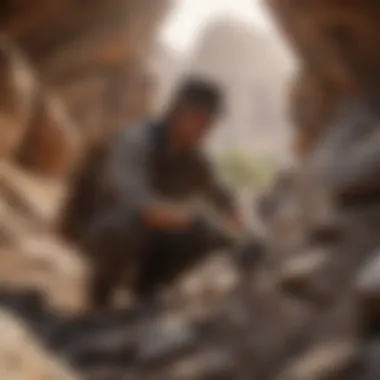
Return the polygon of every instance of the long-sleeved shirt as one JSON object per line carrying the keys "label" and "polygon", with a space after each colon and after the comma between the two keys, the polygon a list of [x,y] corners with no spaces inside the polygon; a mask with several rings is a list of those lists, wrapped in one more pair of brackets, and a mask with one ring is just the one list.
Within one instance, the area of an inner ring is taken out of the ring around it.
{"label": "long-sleeved shirt", "polygon": [[143,205],[148,203],[152,200],[162,200],[177,202],[185,201],[190,198],[199,198],[209,203],[222,213],[227,213],[234,210],[233,199],[226,188],[218,181],[208,160],[200,149],[178,153],[174,153],[170,147],[166,126],[162,123],[148,123],[121,131],[116,138],[110,141],[102,170],[102,180],[105,192],[118,205],[128,211],[135,212]]}

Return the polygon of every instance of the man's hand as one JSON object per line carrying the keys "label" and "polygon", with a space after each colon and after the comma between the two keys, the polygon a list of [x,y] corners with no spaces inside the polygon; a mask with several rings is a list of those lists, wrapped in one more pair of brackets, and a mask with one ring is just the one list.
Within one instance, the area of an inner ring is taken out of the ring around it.
{"label": "man's hand", "polygon": [[266,250],[264,242],[257,236],[250,231],[249,230],[240,215],[238,211],[233,211],[226,217],[226,223],[234,237],[234,244],[231,250],[232,258],[239,270],[248,271],[248,272],[255,268],[258,263],[262,260],[265,255]]}
{"label": "man's hand", "polygon": [[163,202],[156,202],[145,205],[140,211],[140,217],[144,225],[145,225],[151,228],[161,229],[178,230],[185,230],[190,227],[193,221],[193,216],[185,209],[181,208],[169,203]]}
{"label": "man's hand", "polygon": [[145,225],[151,228],[176,231],[189,232],[194,235],[195,240],[199,239],[204,242],[211,249],[215,249],[233,247],[245,235],[243,225],[237,217],[233,216],[229,218],[222,218],[204,210],[196,212],[190,212],[184,207],[180,207],[168,202],[154,202],[143,207],[140,212],[140,218]]}

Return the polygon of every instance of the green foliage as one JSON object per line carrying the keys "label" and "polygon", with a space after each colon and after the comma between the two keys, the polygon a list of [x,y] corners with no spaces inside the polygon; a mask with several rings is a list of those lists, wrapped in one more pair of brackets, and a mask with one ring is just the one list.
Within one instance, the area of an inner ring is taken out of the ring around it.
{"label": "green foliage", "polygon": [[269,157],[258,157],[245,150],[236,150],[225,151],[216,158],[216,162],[221,174],[225,179],[236,187],[241,187],[252,186],[259,187],[266,186],[272,179],[275,174],[276,166],[275,162]]}

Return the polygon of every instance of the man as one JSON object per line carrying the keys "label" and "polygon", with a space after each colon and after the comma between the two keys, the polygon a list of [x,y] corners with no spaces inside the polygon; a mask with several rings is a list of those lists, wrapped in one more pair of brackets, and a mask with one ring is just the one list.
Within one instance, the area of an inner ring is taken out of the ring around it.
{"label": "man", "polygon": [[[168,285],[187,269],[201,260],[210,250],[225,246],[233,241],[233,233],[240,231],[242,226],[232,197],[217,181],[210,166],[200,148],[201,143],[221,113],[223,106],[222,94],[214,84],[198,79],[188,79],[179,89],[173,102],[162,119],[124,130],[111,140],[96,165],[96,180],[87,186],[98,194],[91,194],[95,212],[89,214],[88,223],[83,230],[81,244],[94,261],[94,276],[91,282],[91,301],[95,307],[105,306],[109,301],[115,287],[127,277],[129,287],[140,297],[150,296],[161,286]],[[186,203],[194,198],[201,199],[218,211],[220,223],[197,212]],[[85,202],[91,202],[87,193],[78,203],[83,207]]]}

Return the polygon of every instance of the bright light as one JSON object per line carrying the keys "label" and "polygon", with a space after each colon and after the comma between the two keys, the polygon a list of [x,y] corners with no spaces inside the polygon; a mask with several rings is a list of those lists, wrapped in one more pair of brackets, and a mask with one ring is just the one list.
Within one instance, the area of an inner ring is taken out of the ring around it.
{"label": "bright light", "polygon": [[269,27],[267,16],[260,5],[261,1],[247,0],[177,0],[177,5],[172,13],[163,27],[160,40],[177,50],[181,51],[185,51],[192,48],[204,26],[215,18],[227,16],[258,25],[263,28]]}

